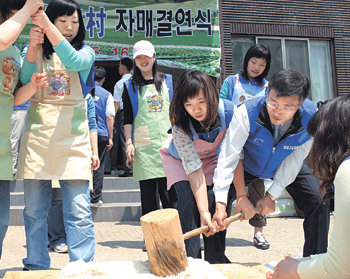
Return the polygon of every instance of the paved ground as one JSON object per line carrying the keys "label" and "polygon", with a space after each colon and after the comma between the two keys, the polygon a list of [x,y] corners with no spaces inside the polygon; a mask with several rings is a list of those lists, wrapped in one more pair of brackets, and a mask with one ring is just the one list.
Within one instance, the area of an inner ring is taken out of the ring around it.
{"label": "paved ground", "polygon": [[[227,256],[234,263],[254,265],[259,264],[264,264],[281,259],[286,254],[294,257],[302,253],[303,239],[302,219],[294,218],[268,218],[268,225],[265,230],[265,236],[270,242],[271,246],[269,250],[262,251],[255,248],[252,244],[252,240],[253,228],[245,221],[232,223],[228,230],[227,239]],[[147,253],[141,251],[143,238],[141,227],[139,222],[127,222],[119,223],[107,222],[105,223],[95,223],[96,243],[95,261],[108,261],[112,260],[123,261],[147,260]],[[2,258],[0,264],[0,279],[4,276],[5,272],[11,270],[23,270],[22,258],[26,256],[24,226],[10,226],[4,241]],[[59,269],[65,266],[69,260],[67,254],[59,254],[51,252],[51,269]]]}

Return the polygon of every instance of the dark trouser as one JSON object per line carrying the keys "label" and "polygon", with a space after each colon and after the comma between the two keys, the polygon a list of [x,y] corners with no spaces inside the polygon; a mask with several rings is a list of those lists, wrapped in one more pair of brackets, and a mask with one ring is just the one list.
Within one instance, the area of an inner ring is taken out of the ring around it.
{"label": "dark trouser", "polygon": [[286,187],[287,192],[291,195],[297,207],[303,211],[305,218],[303,224],[305,241],[303,251],[303,256],[305,257],[316,254],[326,253],[328,244],[328,236],[330,217],[330,206],[329,201],[324,203],[319,193],[319,181],[312,173],[305,163],[304,164],[294,182]]}
{"label": "dark trouser", "polygon": [[113,139],[114,143],[113,147],[111,151],[111,156],[113,156],[112,160],[113,160],[111,165],[112,169],[117,169],[118,163],[118,156],[120,156],[120,163],[122,163],[124,171],[126,172],[130,172],[131,170],[130,169],[126,167],[126,148],[125,144],[124,123],[124,111],[119,109],[117,113],[116,113],[114,125],[115,130],[115,134]]}
{"label": "dark trouser", "polygon": [[[262,179],[258,179],[254,177],[248,173],[245,172],[245,181],[247,186],[248,184],[248,190],[249,200],[255,208],[257,202],[263,198],[265,193],[265,189],[264,180]],[[264,216],[260,214],[255,214],[249,221],[250,225],[254,226],[255,227],[261,227],[266,226],[267,223],[265,214]]]}
{"label": "dark trouser", "polygon": [[66,236],[64,223],[63,219],[62,200],[62,188],[52,188],[51,199],[51,206],[48,215],[48,221],[47,219],[48,227],[48,238],[49,244],[47,245],[51,248],[62,243],[66,243]]}
{"label": "dark trouser", "polygon": [[[189,181],[182,181],[175,183],[171,189],[175,188],[178,196],[177,209],[178,210],[183,233],[184,233],[197,228],[201,225],[200,217],[195,198],[192,192]],[[230,263],[230,260],[225,255],[225,251],[226,245],[225,241],[226,235],[226,229],[225,231],[221,231],[209,237],[203,235],[204,247],[204,259],[212,264],[223,263]],[[200,239],[199,235],[186,240],[185,241],[186,252],[188,257],[201,258]],[[213,186],[207,186],[209,210],[213,217],[215,211],[215,196],[213,190]],[[231,185],[228,197],[226,212],[230,216],[232,204],[235,198],[235,194],[233,185]]]}
{"label": "dark trouser", "polygon": [[102,136],[98,136],[98,153],[100,160],[100,166],[98,170],[93,171],[93,190],[91,193],[91,203],[95,203],[99,201],[101,197],[103,185],[104,171],[105,168],[106,150],[108,142],[108,137]]}
{"label": "dark trouser", "polygon": [[[328,241],[328,235],[330,216],[330,209],[329,202],[323,203],[319,191],[319,181],[312,173],[308,166],[304,163],[295,181],[286,187],[287,192],[290,194],[298,208],[303,211],[305,218],[303,225],[304,231],[304,237],[305,241],[303,251],[303,256],[305,257],[316,254],[324,253],[327,251]],[[250,223],[254,226],[260,227],[266,225],[266,221],[262,221],[264,217],[255,215]],[[248,184],[248,188],[252,181],[261,180],[251,175],[248,174],[244,176],[251,180],[246,180],[246,184]],[[264,189],[261,185],[261,181],[254,185],[260,185],[254,189],[263,189],[260,193],[261,198],[264,194]],[[259,199],[257,194],[253,206]]]}
{"label": "dark trouser", "polygon": [[177,197],[175,189],[171,188],[168,192],[167,189],[167,182],[166,177],[160,177],[162,178],[157,178],[139,181],[140,186],[141,202],[142,216],[152,211],[160,209],[159,200],[162,204],[162,208],[176,208]]}

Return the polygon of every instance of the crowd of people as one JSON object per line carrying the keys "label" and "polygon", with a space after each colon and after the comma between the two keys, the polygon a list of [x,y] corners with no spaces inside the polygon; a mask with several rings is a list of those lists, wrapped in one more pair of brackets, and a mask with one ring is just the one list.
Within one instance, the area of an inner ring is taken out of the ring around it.
{"label": "crowd of people", "polygon": [[[181,75],[175,86],[171,75],[160,72],[157,65],[157,54],[151,42],[144,40],[138,41],[133,47],[133,59],[125,57],[119,62],[119,72],[122,77],[115,85],[113,95],[102,87],[107,76],[105,68],[94,65],[95,53],[85,42],[85,29],[80,7],[75,0],[51,0],[44,12],[43,0],[14,0],[1,3],[0,26],[0,57],[4,63],[14,63],[13,78],[2,83],[0,89],[2,125],[1,132],[0,173],[0,257],[9,219],[10,199],[10,180],[23,178],[25,207],[24,214],[27,255],[23,260],[24,270],[43,270],[51,268],[48,248],[61,253],[68,252],[70,261],[82,260],[88,262],[94,259],[95,239],[91,208],[101,206],[106,152],[111,150],[116,141],[122,148],[123,176],[133,176],[140,186],[142,216],[161,207],[178,209],[183,233],[207,224],[208,230],[204,235],[204,259],[210,263],[231,263],[225,254],[227,221],[233,203],[236,199],[237,209],[254,228],[253,243],[258,249],[269,249],[270,244],[263,233],[267,214],[275,211],[276,201],[285,188],[305,217],[303,225],[305,239],[302,259],[286,257],[277,264],[268,278],[349,278],[350,242],[347,233],[350,221],[348,216],[350,193],[349,181],[350,131],[350,96],[343,96],[317,105],[309,99],[310,84],[307,77],[293,70],[285,69],[275,72],[267,82],[271,59],[270,49],[260,44],[251,45],[245,56],[242,71],[225,79],[220,92],[209,75],[199,70],[188,70]],[[30,41],[21,54],[14,44],[30,18],[34,26],[30,31]],[[187,255],[194,258],[201,258],[200,235],[184,241]],[[331,198],[335,201],[333,230],[328,241]],[[37,66],[43,64],[43,72]]]}

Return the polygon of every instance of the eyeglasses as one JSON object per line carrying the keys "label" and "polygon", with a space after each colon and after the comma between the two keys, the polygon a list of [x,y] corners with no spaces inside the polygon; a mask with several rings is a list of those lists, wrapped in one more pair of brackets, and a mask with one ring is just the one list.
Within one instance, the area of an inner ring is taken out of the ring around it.
{"label": "eyeglasses", "polygon": [[289,105],[291,106],[285,107],[279,106],[279,105],[275,103],[270,101],[266,101],[267,106],[270,107],[270,108],[276,110],[274,109],[279,109],[283,112],[288,113],[293,113],[298,107],[299,106],[293,105]]}

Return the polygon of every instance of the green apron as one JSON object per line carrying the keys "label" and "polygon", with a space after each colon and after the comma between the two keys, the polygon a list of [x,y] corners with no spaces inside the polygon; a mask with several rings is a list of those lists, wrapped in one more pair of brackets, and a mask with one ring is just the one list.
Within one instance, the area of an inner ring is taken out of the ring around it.
{"label": "green apron", "polygon": [[31,104],[27,117],[26,130],[23,136],[21,146],[18,167],[18,178],[23,179],[57,180],[64,179],[69,180],[73,179],[88,180],[91,178],[91,147],[89,135],[86,107],[86,102],[83,95],[78,72],[67,70],[61,62],[55,52],[50,60],[44,60],[44,71],[48,73],[49,85],[48,91],[44,93],[43,100],[39,103],[39,95],[37,91],[31,100]]}
{"label": "green apron", "polygon": [[13,180],[13,163],[10,139],[12,128],[11,123],[11,119],[13,108],[13,92],[18,82],[22,62],[20,53],[16,47],[12,46],[3,51],[0,51],[0,61],[2,61],[2,71],[0,71],[0,120],[1,118],[0,133],[0,180]]}
{"label": "green apron", "polygon": [[170,103],[169,98],[169,91],[164,81],[160,95],[153,84],[146,85],[142,87],[142,94],[138,94],[138,112],[135,119],[134,128],[135,160],[133,164],[133,176],[136,181],[162,177],[166,177],[161,160],[160,153],[160,149],[169,137],[167,132],[170,127],[169,112],[169,107]]}

